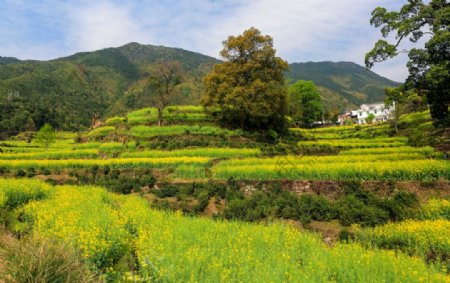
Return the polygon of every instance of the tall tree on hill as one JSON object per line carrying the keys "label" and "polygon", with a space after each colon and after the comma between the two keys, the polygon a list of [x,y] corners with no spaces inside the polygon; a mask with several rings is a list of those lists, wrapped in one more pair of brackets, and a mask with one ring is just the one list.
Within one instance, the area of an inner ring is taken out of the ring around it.
{"label": "tall tree on hill", "polygon": [[[449,114],[450,94],[450,10],[450,3],[446,0],[432,0],[425,4],[423,0],[408,0],[408,4],[404,5],[399,11],[388,12],[385,8],[379,7],[373,11],[370,23],[381,30],[382,36],[386,38],[392,32],[396,31],[396,40],[393,44],[383,40],[379,40],[371,51],[365,55],[365,63],[368,68],[372,67],[374,63],[381,62],[405,52],[410,56],[407,64],[409,71],[409,76],[405,83],[407,89],[416,88],[426,93],[431,114],[435,125],[450,126],[450,120]],[[398,50],[401,42],[407,39],[414,43],[426,37],[428,38],[424,48],[416,48],[409,50]]]}
{"label": "tall tree on hill", "polygon": [[157,118],[158,120],[158,126],[161,126],[163,122],[163,112],[166,107],[173,101],[176,94],[176,87],[182,83],[182,76],[183,70],[180,61],[169,61],[167,62],[162,62],[157,64],[155,70],[149,78],[148,83],[150,90],[155,93],[153,99],[153,105],[157,108],[158,114]]}
{"label": "tall tree on hill", "polygon": [[223,42],[224,48],[220,53],[225,62],[215,65],[213,71],[204,78],[205,93],[202,100],[203,107],[221,123],[226,126],[248,130],[273,130],[282,133],[286,128],[285,116],[286,110],[286,88],[284,82],[284,73],[289,65],[279,57],[274,56],[276,52],[273,46],[273,38],[267,35],[261,35],[260,31],[255,28],[250,28],[241,35],[235,36],[229,36],[227,40]]}
{"label": "tall tree on hill", "polygon": [[314,121],[319,121],[322,117],[323,111],[323,107],[321,99],[320,94],[315,84],[311,81],[304,81],[300,80],[295,83],[289,87],[288,95],[289,109],[289,114],[292,118],[296,126],[312,127]]}

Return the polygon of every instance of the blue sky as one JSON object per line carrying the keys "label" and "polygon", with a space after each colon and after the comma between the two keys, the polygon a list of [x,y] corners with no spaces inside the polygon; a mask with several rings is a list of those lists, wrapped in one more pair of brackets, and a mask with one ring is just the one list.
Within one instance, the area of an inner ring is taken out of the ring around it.
{"label": "blue sky", "polygon": [[[278,55],[290,62],[321,61],[352,61],[362,65],[364,60],[364,55],[380,36],[380,32],[369,24],[370,14],[375,7],[382,6],[391,9],[397,9],[407,1],[369,0],[253,0],[236,0],[220,1],[216,0],[122,1],[107,0],[87,1],[83,0],[67,1],[46,0],[40,1],[12,0],[0,0],[0,56],[11,56],[23,59],[34,59],[45,60],[69,55],[81,51],[90,51],[108,47],[120,46],[129,42],[177,47],[198,52],[218,58],[224,40],[230,35],[236,35],[253,25],[264,33],[273,36]],[[393,80],[402,81],[407,77],[406,56],[402,55],[394,60],[377,65],[374,71]]]}

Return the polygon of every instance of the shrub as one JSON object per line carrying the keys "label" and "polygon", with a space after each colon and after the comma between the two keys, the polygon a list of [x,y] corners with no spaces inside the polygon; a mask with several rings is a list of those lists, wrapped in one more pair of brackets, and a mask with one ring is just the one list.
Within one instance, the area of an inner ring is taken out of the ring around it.
{"label": "shrub", "polygon": [[390,218],[393,220],[398,221],[413,217],[416,212],[415,209],[418,205],[418,200],[416,194],[408,192],[400,191],[395,194],[389,199],[385,202],[385,206],[387,210],[388,210],[390,214]]}
{"label": "shrub", "polygon": [[381,208],[373,205],[369,205],[365,203],[352,194],[343,198],[337,202],[337,210],[339,218],[340,223],[345,226],[350,225],[354,223],[359,223],[363,226],[373,226],[385,223],[389,220],[389,213]]}
{"label": "shrub", "polygon": [[95,282],[95,277],[76,251],[70,246],[62,243],[45,239],[39,239],[27,238],[19,241],[5,235],[1,239],[0,248],[1,258],[5,261],[1,262],[3,266],[0,275],[0,279],[6,282]]}
{"label": "shrub", "polygon": [[298,214],[299,220],[303,222],[303,223],[307,223],[312,220],[323,221],[328,221],[333,219],[337,216],[335,210],[330,202],[326,198],[322,196],[306,195],[302,195],[298,200]]}
{"label": "shrub", "polygon": [[139,179],[140,186],[145,187],[143,186],[153,187],[156,181],[156,180],[152,174],[151,173],[147,173],[147,174],[140,176]]}
{"label": "shrub", "polygon": [[160,198],[172,197],[176,197],[175,196],[179,191],[178,187],[174,185],[164,184],[166,185],[162,185],[162,186],[160,189],[156,190],[153,191],[156,196]]}
{"label": "shrub", "polygon": [[17,170],[17,171],[15,175],[17,177],[24,177],[26,176],[26,172],[24,170],[21,169]]}

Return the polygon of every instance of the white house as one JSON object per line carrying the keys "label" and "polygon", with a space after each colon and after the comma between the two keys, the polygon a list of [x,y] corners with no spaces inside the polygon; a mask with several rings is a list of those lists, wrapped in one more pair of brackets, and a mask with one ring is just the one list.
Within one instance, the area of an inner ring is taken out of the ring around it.
{"label": "white house", "polygon": [[393,105],[388,107],[386,107],[384,103],[375,103],[371,104],[362,104],[358,110],[351,111],[351,116],[355,118],[358,124],[363,124],[367,123],[367,119],[370,114],[373,114],[374,116],[373,122],[380,122],[388,120],[394,108],[394,106]]}
{"label": "white house", "polygon": [[354,123],[363,124],[367,123],[367,119],[370,114],[373,114],[374,116],[373,122],[382,122],[388,120],[390,117],[391,113],[394,109],[394,105],[386,107],[384,103],[380,102],[381,103],[366,104],[362,104],[358,110],[354,110],[348,111],[338,116],[338,123],[343,126],[348,119]]}

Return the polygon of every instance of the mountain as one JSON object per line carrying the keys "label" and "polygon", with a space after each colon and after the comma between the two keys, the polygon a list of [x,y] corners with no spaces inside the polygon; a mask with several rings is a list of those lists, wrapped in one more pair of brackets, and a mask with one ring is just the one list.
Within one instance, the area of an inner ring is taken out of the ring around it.
{"label": "mountain", "polygon": [[0,56],[0,65],[3,65],[13,63],[20,62],[20,60],[16,58],[12,57],[4,57]]}
{"label": "mountain", "polygon": [[393,87],[399,85],[399,83],[392,81],[377,74],[353,62],[307,62],[305,63],[293,63],[289,65],[289,70],[286,75],[286,78],[294,82],[298,80],[312,80],[319,88],[326,107],[336,107],[341,109],[356,106],[365,103],[379,102],[384,100],[384,89],[388,87]]}
{"label": "mountain", "polygon": [[177,99],[176,104],[196,104],[201,96],[202,77],[211,70],[213,65],[220,61],[214,58],[181,49],[131,43],[118,48],[108,48],[96,51],[78,53],[67,57],[46,61],[20,61],[16,59],[1,57],[0,72],[0,138],[16,134],[20,131],[35,130],[47,122],[60,129],[73,130],[89,126],[92,114],[96,113],[103,117],[126,113],[128,110],[146,106],[150,104],[148,95],[143,95],[143,84],[158,61],[176,60],[180,61],[185,72],[184,81],[180,86],[182,95]]}
{"label": "mountain", "polygon": [[[180,94],[174,104],[197,104],[202,93],[202,79],[220,60],[201,54],[177,48],[130,43],[117,48],[108,48],[91,52],[81,52],[70,56],[47,61],[20,60],[12,57],[0,57],[0,139],[16,134],[20,131],[37,130],[47,121],[58,129],[76,130],[89,126],[92,114],[96,113],[103,117],[123,114],[130,110],[150,105],[150,95],[144,91],[145,80],[154,70],[156,63],[163,61],[179,60],[184,68],[184,80],[180,87]],[[296,63],[290,64],[286,77],[293,81],[301,79],[314,81],[319,87],[326,107],[338,111],[362,103],[383,100],[383,87],[396,85],[395,83],[376,74],[356,64],[347,62],[321,62],[317,63]]]}

